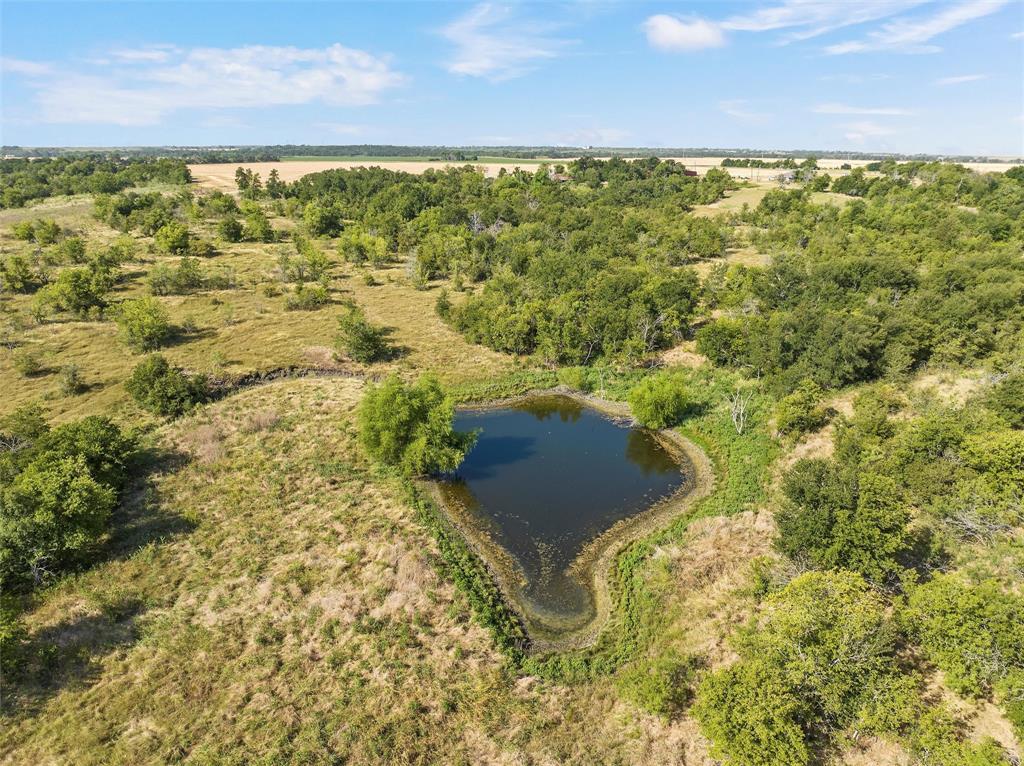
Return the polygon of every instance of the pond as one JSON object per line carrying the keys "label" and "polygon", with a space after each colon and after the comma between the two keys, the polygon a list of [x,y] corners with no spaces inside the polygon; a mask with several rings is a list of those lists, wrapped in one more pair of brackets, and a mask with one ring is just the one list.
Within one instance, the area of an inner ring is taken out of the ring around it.
{"label": "pond", "polygon": [[593,618],[595,609],[592,576],[585,563],[593,558],[593,542],[619,522],[634,517],[685,487],[693,473],[688,460],[669,448],[658,434],[611,418],[568,396],[543,394],[500,409],[467,410],[456,413],[456,428],[478,432],[478,440],[454,478],[440,485],[445,504],[456,509],[461,522],[498,572],[500,581],[520,608],[531,632],[555,635],[578,629]]}

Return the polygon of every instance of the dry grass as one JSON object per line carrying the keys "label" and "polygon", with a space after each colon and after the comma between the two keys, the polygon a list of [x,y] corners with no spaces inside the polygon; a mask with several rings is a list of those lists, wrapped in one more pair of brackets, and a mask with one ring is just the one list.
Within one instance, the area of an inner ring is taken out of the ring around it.
{"label": "dry grass", "polygon": [[[178,451],[206,450],[203,459],[155,474],[151,490],[136,493],[122,514],[114,554],[85,574],[46,592],[26,619],[32,635],[63,647],[45,685],[30,686],[0,734],[0,763],[159,764],[180,760],[211,763],[343,762],[350,763],[639,763],[712,764],[692,720],[664,723],[621,701],[610,678],[567,688],[507,675],[485,632],[472,624],[462,597],[433,569],[434,547],[391,481],[372,472],[355,449],[351,418],[363,384],[349,379],[292,380],[245,391],[158,431],[160,443]],[[760,533],[757,519],[748,513],[720,528],[704,521],[687,545],[673,552],[673,571],[692,592],[679,612],[679,635],[693,628],[693,609],[716,615],[739,584],[739,560]],[[712,646],[736,620],[714,618],[702,630]],[[246,426],[257,413],[288,413],[267,430]]]}
{"label": "dry grass", "polygon": [[[332,303],[313,311],[284,311],[285,294],[265,296],[263,286],[277,283],[277,263],[280,252],[295,253],[293,244],[288,242],[266,245],[247,243],[221,245],[219,254],[203,261],[203,268],[213,273],[229,267],[235,274],[235,288],[159,298],[177,327],[194,326],[196,330],[162,351],[170,361],[191,370],[220,375],[287,366],[345,367],[377,373],[433,370],[448,384],[483,378],[512,369],[514,359],[468,343],[444,324],[433,309],[438,289],[414,290],[398,266],[375,272],[379,286],[366,287],[361,275],[335,259],[330,290]],[[14,352],[0,348],[0,382],[6,393],[0,403],[0,416],[30,402],[41,401],[52,419],[69,419],[99,412],[110,413],[125,422],[147,418],[129,400],[122,384],[139,358],[118,341],[116,326],[111,321],[70,321],[65,317],[36,324],[29,314],[33,296],[17,295],[0,298],[0,327],[13,323],[26,329],[15,333],[21,342],[38,352],[44,363],[45,372],[27,379],[14,370]],[[396,359],[370,367],[334,360],[332,351],[341,301],[354,299],[364,306],[371,320],[392,328],[392,341],[402,350]],[[91,251],[112,241],[119,233],[89,217],[90,209],[77,200],[47,203],[45,215],[86,236]],[[112,294],[113,301],[148,294],[146,275],[158,263],[174,264],[179,259],[150,252],[145,240],[139,240],[140,261],[124,265],[125,277]],[[88,387],[80,396],[63,397],[58,394],[57,369],[70,363],[78,366]],[[14,240],[6,225],[0,228],[0,253],[32,253],[34,246]],[[213,240],[213,221],[190,223],[194,232]],[[327,253],[334,254],[335,244],[327,239],[318,244]],[[273,219],[275,228],[285,229],[286,219]]]}

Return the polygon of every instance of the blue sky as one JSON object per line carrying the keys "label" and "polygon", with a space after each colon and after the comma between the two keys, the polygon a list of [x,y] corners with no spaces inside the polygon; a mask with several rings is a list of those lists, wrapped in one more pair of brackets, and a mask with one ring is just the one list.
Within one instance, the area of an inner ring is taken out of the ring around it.
{"label": "blue sky", "polygon": [[1024,153],[1024,4],[1019,0],[926,0],[711,2],[417,3],[4,2],[2,7],[2,142],[23,145],[110,145],[311,143],[482,144],[798,148],[1007,155]]}

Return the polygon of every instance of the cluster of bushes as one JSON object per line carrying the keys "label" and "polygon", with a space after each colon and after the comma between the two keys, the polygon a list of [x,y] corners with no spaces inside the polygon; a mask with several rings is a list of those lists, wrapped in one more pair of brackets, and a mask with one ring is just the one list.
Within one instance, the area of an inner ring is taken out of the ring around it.
{"label": "cluster of bushes", "polygon": [[990,739],[977,744],[962,740],[950,711],[941,703],[925,700],[923,678],[905,673],[897,659],[900,632],[881,595],[855,573],[841,571],[804,573],[764,601],[756,622],[740,632],[733,643],[740,660],[705,677],[698,687],[693,713],[712,742],[714,754],[732,764],[762,764],[802,766],[815,762],[821,750],[837,743],[848,729],[902,740],[914,754],[931,763],[968,766],[1006,766],[1010,761],[1001,747]]}
{"label": "cluster of bushes", "polygon": [[176,417],[184,414],[209,398],[210,386],[205,376],[188,374],[180,368],[172,365],[160,354],[153,354],[142,360],[133,370],[131,375],[125,383],[125,387],[129,394],[143,408],[158,415],[168,417]]}
{"label": "cluster of bushes", "polygon": [[124,488],[137,447],[135,438],[104,418],[92,416],[54,428],[49,428],[37,407],[20,409],[0,422],[0,540],[0,592],[33,587],[89,561],[99,549],[109,529],[110,516]]}
{"label": "cluster of bushes", "polygon": [[786,392],[807,378],[827,389],[887,376],[899,378],[926,362],[965,365],[1020,346],[1024,329],[1024,264],[1018,256],[1024,237],[1024,183],[1001,174],[979,175],[953,165],[916,167],[912,184],[910,174],[874,179],[864,197],[841,207],[814,204],[804,191],[772,191],[741,219],[754,227],[753,242],[772,256],[771,264],[765,268],[737,266],[719,272],[707,290],[709,304],[724,313],[697,332],[698,350],[717,364],[745,369],[771,378]]}
{"label": "cluster of bushes", "polygon": [[[1018,373],[1009,373],[960,408],[934,405],[915,417],[896,417],[907,404],[895,389],[880,384],[862,391],[855,399],[852,417],[837,417],[833,458],[800,460],[782,476],[783,505],[777,512],[777,549],[801,569],[816,569],[787,583],[759,576],[760,589],[770,594],[759,609],[757,619],[736,638],[739,662],[704,678],[698,689],[694,712],[719,755],[734,763],[807,763],[850,730],[898,739],[914,756],[942,764],[1007,764],[1008,756],[995,741],[965,742],[951,710],[929,698],[924,677],[895,659],[910,648],[942,673],[947,686],[961,695],[995,699],[1021,737],[1024,730],[1024,599],[1003,567],[1024,524],[1024,431],[1015,428],[1024,409],[1024,399],[1015,396]],[[804,428],[803,415],[817,406],[821,393],[806,383],[776,413],[777,422]]]}
{"label": "cluster of bushes", "polygon": [[33,200],[62,195],[89,193],[114,193],[130,187],[155,182],[185,184],[191,180],[187,165],[180,159],[158,159],[140,158],[124,159],[97,156],[93,157],[80,157],[33,159],[0,159],[0,208],[20,207]]}

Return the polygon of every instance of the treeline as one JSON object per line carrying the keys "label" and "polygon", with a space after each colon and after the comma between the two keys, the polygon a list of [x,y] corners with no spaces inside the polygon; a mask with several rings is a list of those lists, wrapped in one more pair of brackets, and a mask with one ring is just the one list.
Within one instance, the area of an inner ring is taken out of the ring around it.
{"label": "treeline", "polygon": [[794,158],[788,158],[777,160],[769,160],[754,158],[725,158],[720,163],[722,167],[756,168],[769,169],[817,169],[817,158],[812,156],[805,159],[798,163]]}
{"label": "treeline", "polygon": [[41,159],[0,159],[0,208],[21,207],[31,201],[55,196],[90,193],[114,193],[130,187],[157,182],[175,184],[186,184],[192,179],[184,161],[173,159],[129,159],[95,156],[91,157]]}
{"label": "treeline", "polygon": [[768,267],[720,266],[705,284],[707,305],[720,314],[697,332],[698,349],[715,363],[771,378],[784,391],[807,378],[826,388],[838,387],[884,376],[903,376],[926,362],[957,365],[971,363],[1024,346],[1024,261],[1019,257],[1024,239],[1024,183],[1018,173],[979,175],[958,166],[934,164],[902,168],[896,177],[868,178],[858,171],[833,183],[833,190],[861,197],[842,207],[815,204],[805,190],[769,192],[755,208],[742,211],[738,222],[751,228],[751,243],[773,256]]}

